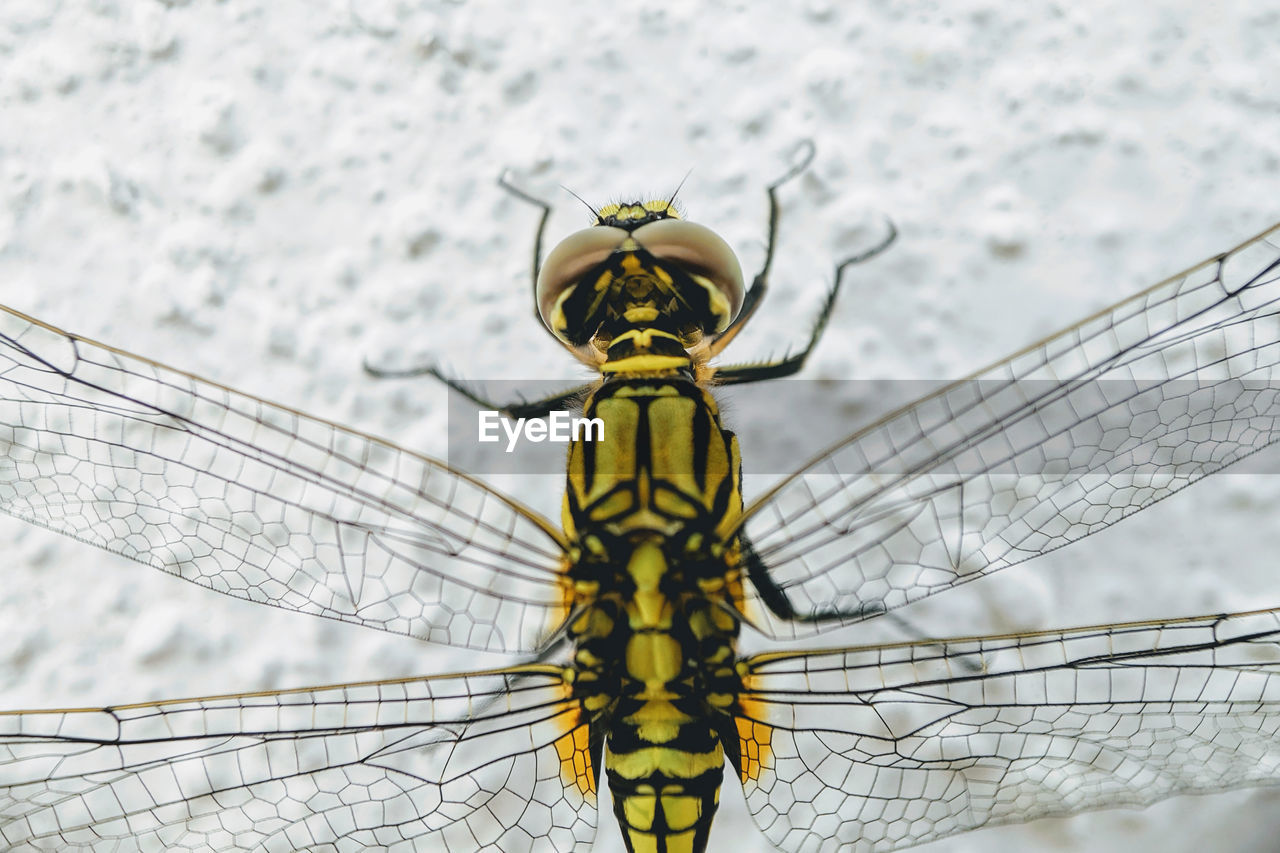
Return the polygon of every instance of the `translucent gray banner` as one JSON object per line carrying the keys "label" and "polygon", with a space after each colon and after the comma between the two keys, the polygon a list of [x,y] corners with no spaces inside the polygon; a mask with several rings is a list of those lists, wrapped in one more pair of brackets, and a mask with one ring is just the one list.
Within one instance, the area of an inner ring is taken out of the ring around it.
{"label": "translucent gray banner", "polygon": [[[1009,475],[1067,479],[1087,473],[1159,480],[1195,468],[1207,472],[1229,464],[1238,473],[1275,473],[1280,470],[1280,453],[1253,454],[1280,437],[1280,387],[1252,381],[1138,380],[1063,382],[1053,380],[934,382],[914,380],[781,380],[714,389],[725,427],[739,435],[746,474],[782,476],[798,471],[829,448],[842,444],[838,468],[819,464],[815,475],[900,477],[925,473],[963,478],[988,475]],[[542,474],[562,472],[580,404],[544,419],[510,420],[452,393],[449,405],[449,463],[474,474]],[[570,384],[540,380],[491,382],[474,386],[497,407],[562,394]],[[634,447],[636,439],[625,423],[593,425],[593,436],[603,429],[603,439]],[[626,473],[630,455],[592,454],[593,464]],[[653,447],[661,447],[661,434],[652,436]]]}

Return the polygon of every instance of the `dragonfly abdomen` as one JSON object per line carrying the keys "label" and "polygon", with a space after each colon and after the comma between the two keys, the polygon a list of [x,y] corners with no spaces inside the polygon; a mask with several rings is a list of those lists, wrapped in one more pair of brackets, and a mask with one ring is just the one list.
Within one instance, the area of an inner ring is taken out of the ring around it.
{"label": "dragonfly abdomen", "polygon": [[603,441],[577,443],[571,448],[564,518],[567,532],[581,544],[572,574],[599,595],[595,607],[617,615],[607,621],[610,636],[577,635],[578,661],[599,670],[585,681],[614,689],[613,697],[593,697],[584,707],[608,708],[594,724],[607,732],[604,763],[624,839],[631,853],[698,853],[706,848],[726,763],[721,733],[732,728],[727,709],[735,697],[712,674],[732,667],[738,625],[727,606],[737,569],[724,536],[741,513],[740,468],[736,438],[722,426],[713,398],[684,371],[619,371],[588,399],[585,414],[605,422]]}
{"label": "dragonfly abdomen", "polygon": [[[615,810],[629,853],[698,853],[706,849],[711,826],[717,807],[724,766],[724,754],[710,726],[703,719],[702,724],[687,724],[681,727],[680,736],[670,747],[639,746],[632,752],[617,752],[635,736],[626,726],[615,727],[606,752],[605,763]],[[706,752],[695,751],[691,744],[704,741],[709,748]]]}
{"label": "dragonfly abdomen", "polygon": [[706,598],[685,591],[679,610],[698,612],[700,619],[673,618],[678,608],[663,591],[682,586],[656,543],[647,541],[635,550],[626,570],[635,588],[630,602],[626,602],[627,630],[618,697],[611,714],[605,761],[616,814],[631,853],[696,853],[705,849],[716,807],[725,761],[720,732],[728,718],[711,700],[706,672],[711,662],[702,658],[710,649],[718,649],[715,659],[732,658],[736,623]]}
{"label": "dragonfly abdomen", "polygon": [[678,606],[662,592],[669,567],[657,541],[638,545],[626,566],[633,588],[629,596],[607,593],[574,624],[585,633],[574,637],[578,650],[575,656],[577,694],[584,710],[593,716],[592,729],[606,741],[604,759],[616,815],[631,853],[698,853],[705,850],[724,772],[723,733],[734,730],[728,710],[737,697],[733,647],[738,625],[719,602],[686,592]]}

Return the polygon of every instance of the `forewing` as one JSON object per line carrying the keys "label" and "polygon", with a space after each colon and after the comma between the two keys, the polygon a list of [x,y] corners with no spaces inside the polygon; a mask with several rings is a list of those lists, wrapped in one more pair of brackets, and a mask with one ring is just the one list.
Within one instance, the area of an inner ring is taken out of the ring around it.
{"label": "forewing", "polygon": [[8,309],[0,309],[0,509],[14,516],[81,539],[229,595],[457,646],[494,651],[534,651],[566,615],[562,544],[551,523],[522,506],[436,461],[370,437],[57,330]]}
{"label": "forewing", "polygon": [[5,850],[117,851],[122,849],[295,851],[299,850],[364,851],[572,851],[589,849],[596,822],[595,777],[588,748],[588,724],[561,673],[553,667],[532,666],[464,675],[208,698],[94,710],[0,713],[0,836]]}
{"label": "forewing", "polygon": [[[747,508],[743,528],[761,567],[788,607],[750,611],[753,619],[768,635],[788,636],[809,631],[805,619],[851,621],[916,600],[1072,542],[1111,524],[1277,440],[1280,432],[1280,236],[1280,225],[1237,248],[1149,289],[968,378],[960,380],[847,438]],[[800,621],[782,618],[789,606]]]}
{"label": "forewing", "polygon": [[743,759],[739,762],[749,808],[767,837],[783,850],[886,851],[981,827],[1118,805],[1142,805],[1176,794],[1217,792],[1239,786],[1274,783],[1280,778],[1280,609],[1251,613],[1030,634],[752,657],[737,723]]}

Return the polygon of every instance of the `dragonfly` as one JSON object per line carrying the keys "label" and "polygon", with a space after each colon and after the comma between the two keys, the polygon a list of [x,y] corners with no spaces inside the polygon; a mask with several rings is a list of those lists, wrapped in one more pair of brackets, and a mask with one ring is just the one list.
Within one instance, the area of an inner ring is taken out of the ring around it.
{"label": "dragonfly", "polygon": [[[758,310],[769,287],[781,187],[809,163],[813,149],[770,187],[767,257],[748,288],[732,250],[712,231],[682,218],[670,200],[611,205],[542,259],[545,203],[535,241],[532,296],[542,325],[599,380],[561,395],[496,407],[529,418],[576,406],[605,422],[603,439],[569,444],[562,518],[557,524],[464,472],[393,444],[52,327],[12,309],[0,309],[0,509],[230,596],[468,650],[525,655],[523,664],[459,673],[125,705],[0,712],[0,839],[9,850],[311,850],[582,851],[592,846],[603,769],[624,843],[632,853],[706,850],[726,766],[737,777],[759,830],[781,850],[889,851],[1003,823],[1273,782],[1280,772],[1280,608],[1031,632],[801,650],[792,642],[864,622],[1096,533],[1280,438],[1280,225],[853,432],[750,501],[743,500],[737,438],[719,416],[714,388],[792,376],[820,341],[848,270],[886,248],[896,235],[839,264],[812,332],[799,353],[766,363],[720,366],[715,360]],[[739,653],[741,631],[777,644],[770,651]]]}

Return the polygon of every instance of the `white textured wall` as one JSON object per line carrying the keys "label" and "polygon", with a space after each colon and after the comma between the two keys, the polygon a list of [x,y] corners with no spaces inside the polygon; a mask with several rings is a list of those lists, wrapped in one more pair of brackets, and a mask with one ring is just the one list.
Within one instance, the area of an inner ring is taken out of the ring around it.
{"label": "white textured wall", "polygon": [[[583,210],[555,188],[562,182],[590,200],[669,189],[693,166],[682,196],[690,215],[722,231],[750,265],[760,257],[764,185],[801,136],[818,141],[816,166],[788,195],[773,305],[737,355],[777,353],[806,326],[831,266],[869,210],[892,215],[903,233],[893,252],[856,277],[808,376],[937,378],[962,374],[1280,220],[1280,15],[1258,3],[863,3],[740,3],[430,3],[405,0],[167,0],[6,0],[0,7],[0,300],[59,326],[433,453],[443,453],[444,394],[430,383],[373,383],[360,373],[362,356],[404,363],[429,353],[469,377],[571,377],[574,369],[529,318],[524,278],[533,217],[493,185],[500,168],[513,167],[526,186],[562,201],[553,234],[581,226]],[[0,706],[87,705],[420,673],[423,647],[409,640],[233,601],[7,519],[0,601]],[[935,601],[918,618],[938,634],[1178,615],[1279,604],[1280,487],[1273,478],[1233,476],[1202,484],[1103,535]],[[927,850],[1273,850],[1280,798],[1247,792],[969,834]],[[767,849],[729,791],[716,848]],[[554,508],[553,486],[510,483],[526,499]],[[600,850],[620,850],[616,829],[603,816]]]}

